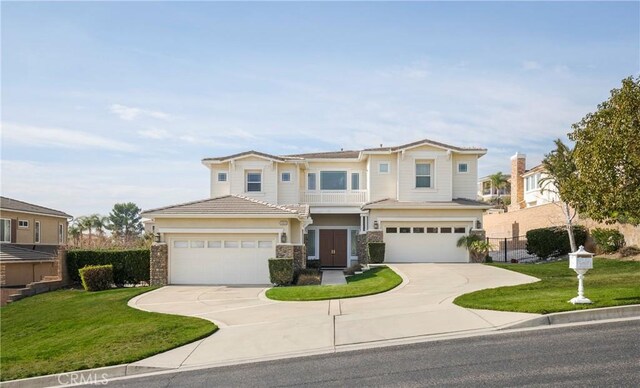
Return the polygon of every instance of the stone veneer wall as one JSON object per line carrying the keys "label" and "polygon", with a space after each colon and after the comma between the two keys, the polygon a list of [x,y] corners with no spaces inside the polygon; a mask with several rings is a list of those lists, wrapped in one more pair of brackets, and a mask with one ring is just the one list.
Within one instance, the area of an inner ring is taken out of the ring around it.
{"label": "stone veneer wall", "polygon": [[290,244],[282,245],[278,244],[280,245],[276,245],[276,258],[294,258],[294,270],[302,269],[306,268],[306,246],[301,244]]}
{"label": "stone veneer wall", "polygon": [[368,249],[367,242],[383,242],[383,232],[380,230],[369,230],[366,234],[358,235],[358,259],[359,263],[369,263]]}
{"label": "stone veneer wall", "polygon": [[150,252],[150,285],[155,286],[163,286],[168,284],[168,245],[165,243],[153,243]]}

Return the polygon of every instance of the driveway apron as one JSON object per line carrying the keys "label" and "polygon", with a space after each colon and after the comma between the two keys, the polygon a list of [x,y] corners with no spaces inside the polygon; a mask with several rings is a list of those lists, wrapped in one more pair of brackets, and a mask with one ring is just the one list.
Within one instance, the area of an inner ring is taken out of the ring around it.
{"label": "driveway apron", "polygon": [[267,299],[263,294],[267,287],[211,286],[169,286],[138,296],[130,301],[128,305],[142,310],[197,317],[210,320],[219,326],[220,330],[208,338],[134,363],[139,366],[171,368],[231,364],[240,362],[333,352],[339,347],[382,341],[451,333],[488,330],[537,316],[530,314],[467,309],[455,305],[451,302],[459,295],[481,289],[535,282],[536,278],[497,268],[478,264],[422,264],[389,265],[405,279],[400,286],[386,293],[364,297],[338,300],[306,302],[280,302]]}

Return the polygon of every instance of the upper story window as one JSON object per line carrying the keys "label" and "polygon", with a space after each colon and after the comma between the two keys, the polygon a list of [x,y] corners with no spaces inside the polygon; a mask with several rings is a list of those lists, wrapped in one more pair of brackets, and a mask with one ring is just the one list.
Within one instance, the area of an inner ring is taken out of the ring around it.
{"label": "upper story window", "polygon": [[41,235],[41,228],[40,230],[41,225],[39,221],[35,221],[34,236],[34,242],[36,243],[40,243]]}
{"label": "upper story window", "polygon": [[351,176],[351,190],[360,190],[360,174],[358,173],[352,173]]}
{"label": "upper story window", "polygon": [[378,168],[379,173],[384,174],[388,174],[390,171],[390,167],[389,163],[385,162],[381,163],[379,163]]}
{"label": "upper story window", "polygon": [[316,173],[308,173],[307,176],[307,181],[308,185],[307,186],[308,190],[316,190]]}
{"label": "upper story window", "polygon": [[468,163],[458,163],[458,173],[467,173],[469,172]]}
{"label": "upper story window", "polygon": [[320,186],[321,190],[347,190],[347,171],[320,171]]}
{"label": "upper story window", "polygon": [[246,171],[246,192],[262,192],[262,173],[259,171]]}
{"label": "upper story window", "polygon": [[284,182],[291,182],[291,172],[282,172],[281,175],[281,181]]}
{"label": "upper story window", "polygon": [[65,237],[64,234],[64,226],[63,224],[59,224],[58,235],[59,244],[63,244],[64,242]]}
{"label": "upper story window", "polygon": [[18,227],[21,228],[28,228],[29,226],[29,221],[27,220],[19,220],[18,223]]}
{"label": "upper story window", "polygon": [[539,174],[535,174],[533,175],[525,178],[525,191],[531,191],[539,188],[540,186],[540,179],[541,175]]}
{"label": "upper story window", "polygon": [[417,161],[415,170],[416,174],[416,188],[432,188],[432,163],[423,161]]}
{"label": "upper story window", "polygon": [[225,172],[219,172],[217,176],[217,180],[220,182],[226,182],[227,180],[227,173]]}
{"label": "upper story window", "polygon": [[11,220],[9,219],[0,219],[0,241],[3,242],[11,242]]}

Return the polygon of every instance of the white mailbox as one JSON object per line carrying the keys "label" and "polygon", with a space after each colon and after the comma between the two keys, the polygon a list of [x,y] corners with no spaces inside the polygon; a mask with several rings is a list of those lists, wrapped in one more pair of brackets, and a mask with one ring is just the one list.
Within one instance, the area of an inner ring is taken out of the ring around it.
{"label": "white mailbox", "polygon": [[584,289],[583,285],[584,275],[588,270],[593,268],[593,254],[584,250],[584,246],[580,246],[578,250],[569,254],[569,267],[575,271],[578,275],[578,296],[573,298],[569,302],[576,304],[588,304],[593,302],[584,296]]}

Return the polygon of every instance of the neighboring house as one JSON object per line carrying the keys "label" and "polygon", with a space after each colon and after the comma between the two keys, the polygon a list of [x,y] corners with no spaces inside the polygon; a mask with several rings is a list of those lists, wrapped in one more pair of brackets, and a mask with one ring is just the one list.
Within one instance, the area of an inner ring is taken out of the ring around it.
{"label": "neighboring house", "polygon": [[503,198],[511,196],[510,190],[511,186],[510,185],[510,175],[505,175],[509,181],[503,188],[496,188],[492,182],[489,176],[482,177],[478,181],[478,189],[477,196],[479,200],[484,201],[489,201],[498,198]]}
{"label": "neighboring house", "polygon": [[353,151],[325,152],[280,156],[251,151],[227,156],[207,158],[201,162],[210,169],[211,194],[209,199],[144,211],[141,215],[152,220],[159,238],[168,244],[166,263],[161,259],[155,264],[152,258],[152,283],[156,267],[160,283],[187,284],[269,284],[267,259],[271,257],[293,257],[298,267],[304,267],[306,260],[318,260],[320,266],[343,268],[364,257],[367,241],[385,241],[387,262],[469,262],[467,250],[455,246],[459,237],[481,227],[482,212],[490,206],[476,201],[477,168],[478,160],[487,149],[458,147],[423,139],[410,144]]}
{"label": "neighboring house", "polygon": [[64,212],[0,196],[0,287],[22,287],[30,283],[40,281],[49,276],[58,276],[57,252],[60,245],[65,245],[68,220],[72,217]]}
{"label": "neighboring house", "polygon": [[512,171],[511,178],[511,204],[509,208],[510,211],[557,202],[559,198],[553,182],[548,180],[548,175],[541,164],[534,167],[528,170],[526,168],[526,155],[517,153],[511,157],[511,167]]}

